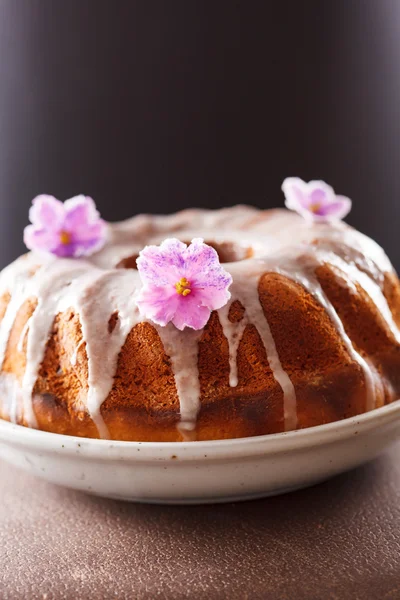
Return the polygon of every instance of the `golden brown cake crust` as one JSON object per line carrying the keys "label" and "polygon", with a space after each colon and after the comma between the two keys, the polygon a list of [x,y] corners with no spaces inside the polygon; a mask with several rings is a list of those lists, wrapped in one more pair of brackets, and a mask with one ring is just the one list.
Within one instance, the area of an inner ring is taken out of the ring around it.
{"label": "golden brown cake crust", "polygon": [[[282,370],[289,378],[295,390],[298,429],[338,420],[365,412],[367,403],[366,377],[361,363],[354,359],[331,317],[316,295],[282,270],[277,273],[266,265],[258,280],[257,291],[260,304],[274,341]],[[198,342],[198,372],[200,387],[200,407],[194,436],[199,440],[244,437],[285,431],[284,392],[268,359],[266,347],[255,324],[250,321],[246,323],[236,356],[238,386],[230,386],[230,347],[218,312],[213,312]],[[185,438],[180,428],[180,404],[173,367],[157,329],[149,322],[139,322],[130,331],[119,352],[112,389],[101,405],[101,414],[111,439],[146,441],[179,441]],[[99,433],[87,407],[88,383],[88,359],[80,316],[72,305],[55,316],[33,391],[33,408],[37,427],[45,431],[87,437],[98,437]],[[375,406],[379,407],[398,398],[400,391],[400,347],[395,335],[375,303],[362,286],[336,265],[323,261],[315,270],[315,277],[324,295],[335,310],[355,350],[373,373]],[[30,297],[22,303],[13,322],[8,338],[2,368],[3,376],[15,378],[22,387],[26,367],[28,324],[38,305],[38,298]],[[385,273],[382,282],[383,293],[396,325],[400,323],[400,286],[396,274]],[[246,316],[246,308],[239,299],[233,298],[228,315],[229,322],[239,324]],[[3,389],[0,398],[0,418],[10,419],[10,401]],[[29,425],[24,414],[23,399],[20,395],[14,408],[17,423]],[[12,295],[8,291],[0,297],[0,318],[4,320]],[[109,314],[108,329],[110,336],[118,326],[119,315],[116,311]]]}

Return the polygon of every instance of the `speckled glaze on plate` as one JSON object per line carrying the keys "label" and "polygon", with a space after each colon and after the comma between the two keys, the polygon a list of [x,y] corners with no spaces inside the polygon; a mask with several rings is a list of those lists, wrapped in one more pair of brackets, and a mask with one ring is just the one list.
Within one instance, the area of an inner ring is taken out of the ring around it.
{"label": "speckled glaze on plate", "polygon": [[174,504],[193,504],[234,501],[278,494],[314,484],[369,461],[376,456],[400,435],[400,399],[392,404],[346,420],[297,431],[242,439],[196,442],[160,443],[119,442],[66,436],[29,429],[0,420],[0,452],[3,459],[50,482],[104,497],[140,502]]}

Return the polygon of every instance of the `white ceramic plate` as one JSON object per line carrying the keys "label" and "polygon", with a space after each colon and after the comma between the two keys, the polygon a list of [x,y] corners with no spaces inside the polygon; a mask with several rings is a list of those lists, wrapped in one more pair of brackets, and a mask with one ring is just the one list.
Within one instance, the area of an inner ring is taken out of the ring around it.
{"label": "white ceramic plate", "polygon": [[232,440],[172,443],[128,442],[115,442],[72,437],[32,430],[0,420],[0,456],[9,462],[51,482],[101,496],[140,502],[182,504],[219,502],[248,499],[277,494],[314,484],[371,460],[400,435],[400,400],[357,417],[329,424],[292,432]]}

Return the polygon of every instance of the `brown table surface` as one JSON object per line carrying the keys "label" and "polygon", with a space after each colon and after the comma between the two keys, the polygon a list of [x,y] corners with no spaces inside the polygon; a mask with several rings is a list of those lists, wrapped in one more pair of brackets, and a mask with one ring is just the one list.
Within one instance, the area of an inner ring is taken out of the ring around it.
{"label": "brown table surface", "polygon": [[234,504],[185,507],[138,505],[97,498],[54,486],[10,467],[0,461],[0,599],[5,600],[17,598],[47,600],[58,599],[184,599],[310,599],[367,600],[400,599],[400,443],[368,465],[306,490],[268,499]]}

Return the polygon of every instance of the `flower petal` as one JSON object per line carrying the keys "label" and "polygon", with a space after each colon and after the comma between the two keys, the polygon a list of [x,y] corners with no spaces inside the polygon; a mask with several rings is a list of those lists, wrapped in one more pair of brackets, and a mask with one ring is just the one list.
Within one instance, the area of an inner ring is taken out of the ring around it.
{"label": "flower petal", "polygon": [[203,243],[202,238],[194,238],[186,253],[185,268],[186,268],[185,275],[188,280],[197,288],[214,288],[217,290],[225,290],[232,284],[232,276],[224,269],[220,263],[218,254],[215,249],[208,245]]}
{"label": "flower petal", "polygon": [[335,193],[332,187],[321,180],[313,180],[306,184],[307,192],[312,204],[317,203],[327,204],[335,200]]}
{"label": "flower petal", "polygon": [[183,297],[178,295],[175,289],[170,287],[143,286],[137,294],[136,301],[142,315],[160,325],[164,326],[173,319],[177,310],[179,305],[179,300]]}
{"label": "flower petal", "polygon": [[332,202],[321,208],[318,215],[331,219],[342,219],[346,217],[350,211],[352,203],[350,199],[346,197],[342,196],[336,196],[336,199]]}
{"label": "flower petal", "polygon": [[144,284],[153,284],[161,286],[170,284],[173,285],[185,275],[185,262],[183,254],[187,245],[174,238],[164,240],[160,246],[147,246],[141,251],[137,260],[137,267],[142,280]]}
{"label": "flower petal", "polygon": [[65,219],[65,226],[67,231],[72,231],[77,228],[85,227],[99,219],[99,213],[96,208],[96,206],[92,198],[82,195],[77,196],[65,201],[64,206],[66,214]]}
{"label": "flower petal", "polygon": [[179,330],[183,330],[186,326],[196,330],[199,330],[205,327],[210,317],[211,311],[207,307],[199,305],[197,298],[191,295],[184,297],[179,295],[179,305],[173,318],[172,322]]}
{"label": "flower petal", "polygon": [[71,235],[71,244],[69,245],[71,250],[70,256],[77,257],[91,255],[101,249],[104,245],[106,241],[108,228],[106,223],[100,219],[95,223],[85,227],[81,225],[77,230],[69,231]]}
{"label": "flower petal", "polygon": [[194,238],[189,246],[184,253],[185,261],[185,276],[189,279],[195,275],[213,268],[216,265],[220,266],[218,254],[214,248],[204,243],[202,238]]}
{"label": "flower petal", "polygon": [[24,242],[28,249],[49,252],[53,252],[57,255],[57,249],[60,244],[59,234],[51,229],[41,229],[34,225],[28,225],[24,230]]}
{"label": "flower petal", "polygon": [[200,272],[195,275],[193,274],[190,280],[194,288],[199,289],[208,289],[216,291],[214,292],[221,291],[225,292],[229,288],[232,283],[232,276],[219,265],[218,264],[204,272]]}
{"label": "flower petal", "polygon": [[31,207],[29,211],[29,218],[32,224],[41,228],[54,228],[61,227],[64,220],[65,212],[63,203],[52,196],[42,194],[33,199]]}
{"label": "flower petal", "polygon": [[285,205],[289,210],[300,211],[309,207],[310,201],[308,194],[307,184],[302,179],[295,177],[291,177],[285,179],[282,185],[282,190],[285,196]]}
{"label": "flower petal", "polygon": [[72,243],[68,244],[64,244],[59,242],[57,246],[51,250],[51,253],[61,258],[75,257],[77,256],[75,252],[75,245]]}
{"label": "flower petal", "polygon": [[321,205],[321,207],[325,206],[330,203],[330,198],[327,197],[326,191],[320,188],[316,188],[316,189],[310,191],[310,204],[313,205]]}
{"label": "flower petal", "polygon": [[100,218],[93,199],[87,196],[80,195],[66,201],[64,204],[66,211],[66,216],[64,226],[66,231],[71,234],[73,241],[71,248],[71,255],[77,257],[92,254],[103,246],[106,240],[107,226],[105,222]]}
{"label": "flower petal", "polygon": [[211,310],[217,310],[222,307],[226,305],[229,300],[231,296],[230,292],[226,289],[218,289],[214,287],[207,287],[202,288],[197,288],[193,289],[193,293],[191,295],[197,302],[199,306],[204,306]]}

